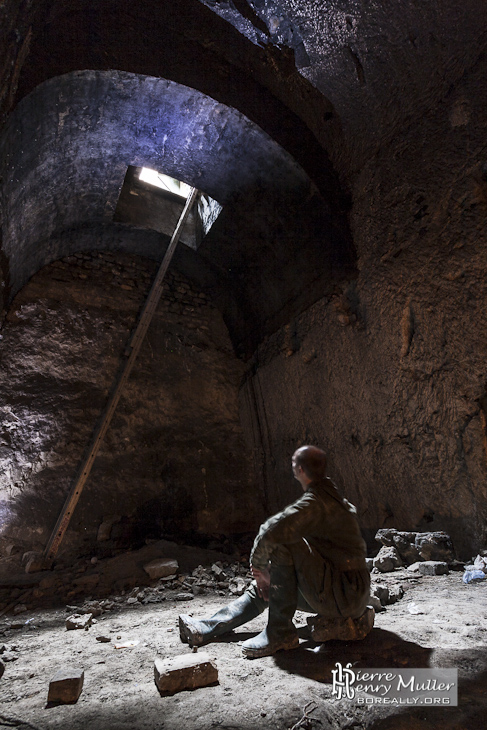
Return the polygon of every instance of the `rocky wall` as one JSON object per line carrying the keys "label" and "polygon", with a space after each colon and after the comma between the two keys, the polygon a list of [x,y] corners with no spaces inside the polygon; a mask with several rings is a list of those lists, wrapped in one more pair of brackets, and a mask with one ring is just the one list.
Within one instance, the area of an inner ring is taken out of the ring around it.
{"label": "rocky wall", "polygon": [[[243,367],[234,355],[221,315],[190,281],[173,269],[168,272],[163,296],[87,484],[76,509],[62,549],[89,550],[95,545],[98,527],[103,520],[117,523],[112,535],[125,547],[165,535],[178,539],[192,535],[217,535],[253,530],[260,519],[257,495],[252,484],[249,454],[245,451],[239,419],[237,394]],[[46,266],[21,290],[8,314],[0,343],[1,371],[0,493],[3,536],[27,546],[44,547],[102,408],[136,315],[147,294],[158,264],[129,254],[82,252]]]}
{"label": "rocky wall", "polygon": [[351,222],[358,258],[359,276],[317,303],[265,341],[256,352],[240,397],[248,430],[261,445],[259,467],[274,509],[296,496],[288,461],[295,448],[307,442],[322,445],[330,455],[330,472],[358,508],[362,525],[369,536],[383,526],[405,530],[446,529],[460,555],[470,556],[487,542],[486,313],[487,244],[485,230],[487,203],[485,84],[487,67],[484,60],[451,91],[438,110],[377,154],[354,180]]}

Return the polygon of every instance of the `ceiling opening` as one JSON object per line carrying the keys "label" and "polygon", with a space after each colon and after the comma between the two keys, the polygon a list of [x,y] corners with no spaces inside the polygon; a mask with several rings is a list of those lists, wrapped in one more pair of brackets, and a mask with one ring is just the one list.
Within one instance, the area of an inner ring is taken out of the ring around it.
{"label": "ceiling opening", "polygon": [[[191,186],[175,178],[150,168],[133,166],[129,166],[127,170],[115,211],[113,221],[139,228],[153,230],[171,236],[183,209],[184,203],[188,196]],[[181,234],[180,241],[196,251],[222,210],[222,206],[208,195],[201,193],[196,204],[191,211]]]}
{"label": "ceiling opening", "polygon": [[165,190],[185,199],[187,198],[192,187],[181,181],[152,169],[144,167],[140,170],[139,180],[159,188]]}

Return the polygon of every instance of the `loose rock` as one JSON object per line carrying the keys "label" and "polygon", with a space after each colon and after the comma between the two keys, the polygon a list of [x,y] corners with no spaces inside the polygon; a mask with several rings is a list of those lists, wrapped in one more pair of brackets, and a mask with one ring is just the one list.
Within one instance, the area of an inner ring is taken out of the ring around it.
{"label": "loose rock", "polygon": [[398,552],[395,547],[389,547],[383,546],[380,550],[376,557],[374,558],[373,563],[374,567],[381,572],[391,572],[397,567],[401,567],[403,564]]}
{"label": "loose rock", "polygon": [[395,547],[403,561],[407,564],[412,563],[420,559],[419,552],[415,545],[415,537],[417,533],[411,532],[398,531],[394,529],[381,529],[376,533],[375,540],[388,547]]}
{"label": "loose rock", "polygon": [[229,587],[229,591],[233,594],[238,596],[243,595],[247,587],[247,582],[243,578],[239,577],[230,581]]}
{"label": "loose rock", "polygon": [[144,569],[151,579],[157,579],[175,574],[179,568],[178,561],[171,559],[164,559],[160,558],[152,561],[144,566]]}
{"label": "loose rock", "polygon": [[427,575],[431,576],[449,574],[448,564],[446,562],[438,561],[424,561],[417,564],[419,572],[423,575]]}
{"label": "loose rock", "polygon": [[380,599],[376,596],[370,596],[369,599],[369,603],[372,607],[376,613],[379,612],[384,611],[385,609],[382,605]]}
{"label": "loose rock", "polygon": [[78,668],[63,668],[56,673],[50,682],[48,696],[48,703],[63,704],[72,704],[76,703],[82,691],[84,679],[84,671]]}
{"label": "loose rock", "polygon": [[193,600],[194,598],[194,594],[190,593],[179,593],[181,594],[176,594],[175,599],[175,600],[180,601]]}
{"label": "loose rock", "polygon": [[66,630],[87,629],[91,626],[93,618],[92,613],[86,614],[75,614],[71,616],[66,619]]}
{"label": "loose rock", "polygon": [[429,533],[416,533],[415,544],[419,550],[421,558],[426,561],[442,561],[449,562],[454,559],[453,545],[450,537],[444,532],[433,532]]}
{"label": "loose rock", "polygon": [[420,560],[431,560],[444,561],[448,563],[452,562],[454,558],[453,545],[450,537],[444,532],[440,531],[424,533],[412,532],[403,532],[392,529],[381,529],[376,534],[375,539],[379,542],[388,547],[395,547],[403,561],[407,564],[412,564]]}
{"label": "loose rock", "polygon": [[218,683],[218,670],[216,664],[206,652],[200,652],[195,654],[186,654],[167,659],[156,658],[154,666],[155,682],[162,696],[172,695],[183,690],[198,688]]}
{"label": "loose rock", "polygon": [[371,586],[370,595],[377,598],[383,606],[387,605],[389,601],[389,590],[387,586],[382,584],[376,584]]}

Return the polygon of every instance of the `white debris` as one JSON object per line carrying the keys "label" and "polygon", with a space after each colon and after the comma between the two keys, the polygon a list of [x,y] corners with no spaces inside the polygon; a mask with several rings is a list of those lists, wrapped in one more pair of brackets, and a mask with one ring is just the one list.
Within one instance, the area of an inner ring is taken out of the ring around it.
{"label": "white debris", "polygon": [[419,607],[415,602],[410,602],[408,605],[408,611],[413,615],[421,615],[427,613]]}

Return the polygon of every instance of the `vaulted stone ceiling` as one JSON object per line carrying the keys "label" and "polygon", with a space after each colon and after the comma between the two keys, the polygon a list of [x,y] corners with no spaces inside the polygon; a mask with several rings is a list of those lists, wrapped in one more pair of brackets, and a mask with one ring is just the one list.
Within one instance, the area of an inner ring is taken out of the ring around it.
{"label": "vaulted stone ceiling", "polygon": [[[98,223],[96,208],[105,205],[105,217],[112,207],[122,167],[133,162],[134,154],[123,145],[126,110],[116,110],[121,127],[100,128],[107,136],[105,159],[102,141],[92,153],[74,138],[100,122],[102,111],[94,89],[70,81],[52,83],[22,105],[20,101],[46,80],[86,69],[114,70],[169,80],[189,86],[222,104],[219,110],[227,125],[225,107],[235,108],[268,134],[300,165],[320,194],[297,190],[293,204],[285,190],[287,183],[278,168],[271,184],[250,185],[244,172],[227,174],[234,165],[245,166],[250,157],[239,135],[240,162],[234,148],[222,159],[223,142],[219,140],[219,155],[201,127],[190,145],[199,159],[189,163],[188,149],[169,150],[167,159],[154,151],[151,163],[179,170],[180,177],[210,191],[217,189],[221,202],[240,201],[228,208],[198,270],[212,273],[223,285],[212,290],[219,300],[238,350],[249,353],[263,334],[284,323],[286,316],[307,306],[354,268],[354,255],[346,218],[351,180],[367,159],[444,97],[450,87],[481,55],[485,42],[485,8],[473,0],[458,9],[458,4],[347,2],[276,2],[272,0],[159,3],[149,0],[133,2],[46,1],[2,4],[5,57],[1,100],[4,117],[18,107],[3,146],[16,150],[17,194],[7,186],[3,193],[3,236],[7,240],[4,261],[7,297],[13,295],[26,278],[56,255],[56,244],[47,245],[48,237]],[[47,232],[42,195],[26,183],[41,155],[50,155],[52,169],[37,170],[37,184],[50,177],[56,227]],[[137,103],[138,88],[129,89],[126,76],[119,94],[130,95],[134,109],[141,104],[133,132],[138,141],[148,129],[143,95]],[[54,103],[54,86],[70,83],[77,100],[78,122],[61,97]],[[36,238],[37,254],[23,257],[11,229],[19,235]],[[153,124],[150,145],[164,149],[168,138],[167,123]],[[70,156],[99,158],[95,183],[92,164],[79,163],[74,184]],[[59,137],[58,149],[43,149],[42,135],[51,123],[50,138]],[[218,165],[225,168],[230,185],[223,189]],[[281,183],[281,206],[272,198]],[[109,149],[116,138],[118,163]],[[23,211],[17,220],[11,197]],[[262,152],[255,151],[254,167],[262,161]],[[77,209],[76,227],[68,211]],[[266,297],[259,293],[265,288],[276,294]],[[182,144],[175,135],[166,144]],[[259,273],[249,279],[249,266]],[[147,148],[144,157],[150,165],[151,155]],[[10,263],[8,249],[17,251]],[[252,224],[244,216],[251,208]],[[266,239],[264,249],[254,242]],[[254,143],[249,130],[248,148]],[[9,179],[8,162],[3,177]],[[232,244],[236,234],[241,245]],[[100,81],[100,96],[106,90]],[[22,146],[23,164],[18,158]]]}

